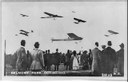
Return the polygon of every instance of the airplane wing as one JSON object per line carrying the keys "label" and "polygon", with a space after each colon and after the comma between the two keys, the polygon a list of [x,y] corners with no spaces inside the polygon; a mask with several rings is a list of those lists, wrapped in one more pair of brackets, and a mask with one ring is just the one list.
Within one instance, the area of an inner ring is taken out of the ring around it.
{"label": "airplane wing", "polygon": [[44,18],[52,18],[50,17],[39,17],[43,19]]}
{"label": "airplane wing", "polygon": [[75,18],[74,19],[74,20],[79,21],[79,19]]}
{"label": "airplane wing", "polygon": [[26,33],[19,33],[26,36],[28,36],[28,34]]}
{"label": "airplane wing", "polygon": [[107,31],[110,33],[114,34],[118,34],[120,33],[110,30]]}
{"label": "airplane wing", "polygon": [[67,33],[70,38],[74,38],[75,39],[79,37],[73,33]]}
{"label": "airplane wing", "polygon": [[28,15],[20,14],[21,15],[24,17],[28,17]]}
{"label": "airplane wing", "polygon": [[24,30],[19,30],[22,32],[28,33],[30,33]]}
{"label": "airplane wing", "polygon": [[[44,12],[45,14],[50,16],[53,17],[57,17],[62,18],[64,16],[58,16],[60,15],[53,14],[46,12]],[[50,18],[48,17],[41,17],[44,18]]]}
{"label": "airplane wing", "polygon": [[63,16],[56,15],[55,17],[57,17],[62,18]]}
{"label": "airplane wing", "polygon": [[55,15],[47,12],[44,12],[46,15],[52,16]]}
{"label": "airplane wing", "polygon": [[85,22],[87,21],[81,20],[81,22]]}
{"label": "airplane wing", "polygon": [[79,22],[86,22],[86,21],[76,18],[73,19]]}

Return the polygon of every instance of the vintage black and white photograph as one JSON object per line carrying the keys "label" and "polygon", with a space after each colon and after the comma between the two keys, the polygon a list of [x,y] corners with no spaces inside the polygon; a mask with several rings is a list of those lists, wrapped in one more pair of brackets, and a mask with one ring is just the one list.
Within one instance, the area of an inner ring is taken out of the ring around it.
{"label": "vintage black and white photograph", "polygon": [[6,76],[51,76],[55,77],[56,76],[65,77],[69,76],[90,77],[125,77],[126,67],[125,65],[127,62],[127,10],[126,1],[114,2],[115,1],[111,2],[2,2],[2,41],[3,63],[4,61],[3,70],[4,68],[3,75]]}

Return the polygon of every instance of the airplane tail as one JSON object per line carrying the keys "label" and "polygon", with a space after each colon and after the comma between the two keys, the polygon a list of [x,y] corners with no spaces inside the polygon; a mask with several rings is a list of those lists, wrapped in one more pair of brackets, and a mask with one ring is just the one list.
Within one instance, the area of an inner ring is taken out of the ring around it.
{"label": "airplane tail", "polygon": [[51,42],[53,43],[53,38],[51,38]]}
{"label": "airplane tail", "polygon": [[75,24],[79,24],[79,22],[74,22]]}

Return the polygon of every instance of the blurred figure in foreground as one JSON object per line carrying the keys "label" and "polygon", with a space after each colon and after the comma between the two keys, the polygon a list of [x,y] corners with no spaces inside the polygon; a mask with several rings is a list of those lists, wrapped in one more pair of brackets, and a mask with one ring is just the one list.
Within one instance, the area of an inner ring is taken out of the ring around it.
{"label": "blurred figure in foreground", "polygon": [[120,49],[121,50],[117,51],[117,67],[118,71],[121,76],[124,76],[124,44],[123,43],[119,45],[120,47]]}
{"label": "blurred figure in foreground", "polygon": [[34,47],[36,47],[32,50],[31,55],[33,60],[30,68],[32,71],[41,71],[44,67],[45,66],[44,63],[43,52],[42,51],[38,49],[40,44],[38,43],[40,42],[35,42]]}
{"label": "blurred figure in foreground", "polygon": [[19,71],[26,71],[27,69],[27,56],[25,48],[25,44],[26,44],[25,40],[21,40],[21,47],[13,54],[16,55],[16,70]]}

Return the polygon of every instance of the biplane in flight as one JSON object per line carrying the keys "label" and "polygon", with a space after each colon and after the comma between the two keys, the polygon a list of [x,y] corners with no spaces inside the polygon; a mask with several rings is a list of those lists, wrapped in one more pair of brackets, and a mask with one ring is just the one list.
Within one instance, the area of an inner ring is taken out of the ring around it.
{"label": "biplane in flight", "polygon": [[[30,36],[28,35],[30,32],[24,30],[20,30],[20,33],[19,34],[27,36]],[[31,30],[31,33],[33,33],[33,30]],[[15,34],[15,36],[18,36],[18,34]]]}
{"label": "biplane in flight", "polygon": [[78,36],[73,33],[67,33],[67,34],[69,37],[65,39],[50,39],[53,41],[51,42],[56,41],[78,41],[83,39],[83,38]]}
{"label": "biplane in flight", "polygon": [[62,18],[64,17],[59,15],[46,12],[43,13],[49,16],[45,17],[40,17],[43,18],[54,18],[55,21],[55,18]]}
{"label": "biplane in flight", "polygon": [[73,23],[78,24],[81,22],[84,23],[87,21],[81,19],[75,18],[73,19],[76,21],[78,21]]}
{"label": "biplane in flight", "polygon": [[20,33],[18,33],[23,35],[28,36],[29,32],[24,30],[20,30]]}
{"label": "biplane in flight", "polygon": [[23,14],[19,14],[23,17],[28,17],[30,16]]}
{"label": "biplane in flight", "polygon": [[103,36],[109,37],[109,36],[114,34],[115,35],[120,33],[110,30],[107,31],[111,34],[107,35],[106,34]]}

